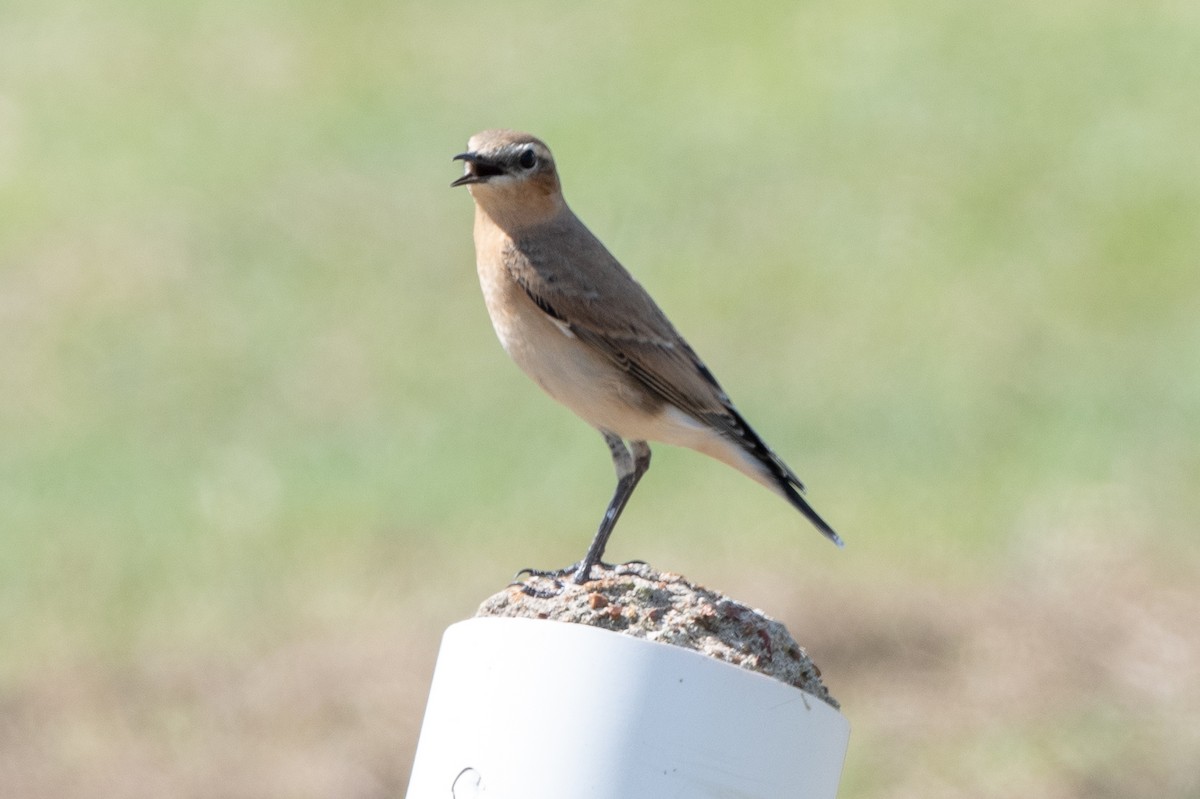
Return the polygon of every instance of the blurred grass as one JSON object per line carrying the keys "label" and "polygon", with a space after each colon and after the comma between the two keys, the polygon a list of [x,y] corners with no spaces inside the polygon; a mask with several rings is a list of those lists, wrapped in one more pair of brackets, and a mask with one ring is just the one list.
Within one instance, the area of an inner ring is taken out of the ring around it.
{"label": "blurred grass", "polygon": [[[150,652],[238,664],[359,617],[415,619],[435,632],[524,565],[555,565],[578,558],[610,490],[611,470],[597,436],[531,388],[496,346],[474,281],[469,197],[446,188],[466,137],[485,126],[525,127],[554,147],[572,206],[655,295],[760,430],[809,483],[813,500],[850,542],[834,553],[758,486],[693,455],[662,449],[611,550],[746,590],[770,611],[775,595],[746,577],[782,567],[785,584],[835,575],[869,594],[881,573],[972,591],[1003,563],[1067,532],[1112,543],[1132,534],[1165,581],[1198,556],[1200,388],[1200,153],[1197,149],[1200,18],[1191,4],[870,2],[850,7],[777,3],[568,7],[532,1],[508,4],[17,2],[0,10],[0,697],[36,693],[42,679],[76,680],[90,662],[133,675]],[[887,794],[851,751],[847,796]],[[406,690],[420,698],[435,641],[425,633]],[[1021,728],[998,746],[1024,758]],[[246,785],[234,794],[308,795]],[[1104,739],[1111,721],[1071,733]],[[452,590],[436,580],[448,568],[463,576]]]}

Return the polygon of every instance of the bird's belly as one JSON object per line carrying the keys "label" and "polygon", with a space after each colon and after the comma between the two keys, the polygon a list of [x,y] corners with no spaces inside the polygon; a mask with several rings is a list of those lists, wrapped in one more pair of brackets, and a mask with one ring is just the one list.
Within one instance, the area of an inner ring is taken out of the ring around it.
{"label": "bird's belly", "polygon": [[774,490],[778,490],[760,464],[732,440],[720,435],[715,429],[651,393],[627,373],[579,339],[570,330],[536,306],[518,285],[497,275],[501,271],[480,267],[480,279],[489,313],[499,340],[515,363],[548,394],[592,426],[630,440],[653,441],[694,449],[728,464]]}
{"label": "bird's belly", "polygon": [[481,283],[494,329],[501,343],[514,362],[549,395],[593,426],[633,440],[664,440],[655,434],[663,404],[639,386],[636,381],[570,332],[568,328],[538,308],[520,287],[508,281],[491,281],[481,269]]}

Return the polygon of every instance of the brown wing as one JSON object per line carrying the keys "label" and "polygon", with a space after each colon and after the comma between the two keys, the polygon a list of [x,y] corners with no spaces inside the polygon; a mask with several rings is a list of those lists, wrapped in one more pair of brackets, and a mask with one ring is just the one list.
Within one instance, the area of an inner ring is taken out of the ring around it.
{"label": "brown wing", "polygon": [[740,416],[719,383],[646,292],[582,223],[568,212],[562,220],[513,242],[504,259],[510,274],[541,310],[565,325],[582,342],[588,344],[658,397],[697,419],[708,424],[752,453],[783,481],[802,491],[803,485]]}

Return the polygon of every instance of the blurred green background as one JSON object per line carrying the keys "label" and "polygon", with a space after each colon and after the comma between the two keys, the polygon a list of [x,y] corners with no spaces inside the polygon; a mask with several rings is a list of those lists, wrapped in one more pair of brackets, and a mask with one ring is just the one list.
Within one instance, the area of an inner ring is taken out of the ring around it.
{"label": "blurred green background", "polygon": [[782,502],[735,472],[691,453],[660,448],[608,551],[613,559],[641,558],[728,592],[784,620],[816,659],[854,728],[840,797],[1200,797],[1200,584],[1200,146],[1200,6],[1189,2],[648,4],[293,2],[6,1],[0,8],[0,796],[386,797],[403,795],[439,634],[524,566],[560,566],[581,556],[612,488],[611,463],[598,435],[539,393],[506,359],[491,330],[474,276],[470,196],[448,188],[468,136],[486,126],[529,129],[554,148],[570,204],[657,298],[757,428],[809,484],[811,499],[849,542],[836,552]]}

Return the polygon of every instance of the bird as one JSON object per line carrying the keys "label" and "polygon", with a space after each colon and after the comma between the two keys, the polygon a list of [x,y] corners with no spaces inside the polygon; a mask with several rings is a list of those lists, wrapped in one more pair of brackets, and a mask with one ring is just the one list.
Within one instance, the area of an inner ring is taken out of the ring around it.
{"label": "bird", "polygon": [[617,476],[616,488],[583,560],[558,572],[580,585],[590,581],[593,568],[600,563],[614,527],[651,461],[650,441],[689,448],[729,465],[783,497],[828,539],[843,547],[842,539],[805,499],[805,485],[744,419],[710,370],[678,332],[654,300],[566,204],[554,156],[542,140],[525,132],[491,128],[469,137],[466,150],[451,159],[464,162],[464,172],[450,186],[467,186],[475,205],[473,233],[478,277],[494,330],[507,354],[542,390],[599,431],[608,446]]}

